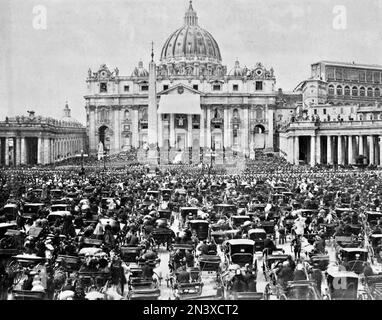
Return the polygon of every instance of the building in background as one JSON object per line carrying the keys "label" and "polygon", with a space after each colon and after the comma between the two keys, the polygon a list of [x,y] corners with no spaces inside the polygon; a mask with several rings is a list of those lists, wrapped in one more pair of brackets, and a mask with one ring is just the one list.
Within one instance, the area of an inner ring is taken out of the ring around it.
{"label": "building in background", "polygon": [[71,117],[70,108],[66,102],[63,116],[61,120],[36,116],[34,111],[28,111],[29,116],[18,116],[6,119],[0,123],[0,166],[34,165],[39,164],[43,165],[50,164],[72,157],[83,152],[87,152],[87,143],[86,128]]}
{"label": "building in background", "polygon": [[343,165],[354,164],[363,157],[365,164],[382,165],[382,66],[323,61],[311,65],[311,77],[298,85],[295,91],[302,94],[302,108],[296,110],[296,116],[293,122],[283,128],[280,134],[280,143],[282,154],[287,158],[289,162],[297,164],[301,162],[312,165],[319,164],[334,164]]}
{"label": "building in background", "polygon": [[219,155],[227,157],[235,155],[250,155],[256,149],[275,151],[278,146],[278,126],[290,121],[298,104],[301,104],[301,93],[286,94],[275,89],[276,77],[273,69],[265,67],[262,63],[254,63],[252,67],[241,66],[238,60],[234,63],[234,67],[230,70],[223,64],[220,49],[217,42],[209,32],[199,26],[197,14],[191,2],[185,14],[183,26],[171,33],[163,45],[159,62],[155,64],[153,55],[147,71],[140,61],[130,76],[120,76],[118,67],[112,71],[104,64],[95,72],[88,71],[86,100],[87,126],[91,154],[96,154],[99,142],[103,143],[108,154],[117,153],[134,147],[154,158],[159,156],[170,161],[174,159],[179,151],[184,152],[186,158],[192,158],[198,161],[205,154],[210,154],[214,151]]}

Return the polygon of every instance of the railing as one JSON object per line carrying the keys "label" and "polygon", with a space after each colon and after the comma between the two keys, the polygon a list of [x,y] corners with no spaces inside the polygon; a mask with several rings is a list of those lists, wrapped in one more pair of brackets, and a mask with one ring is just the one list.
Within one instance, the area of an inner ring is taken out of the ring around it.
{"label": "railing", "polygon": [[80,128],[84,128],[84,127],[81,123],[75,122],[71,122],[58,120],[51,118],[41,118],[37,117],[35,118],[21,117],[19,118],[10,118],[4,121],[0,121],[0,127],[4,126],[8,127],[11,126],[34,127],[38,126],[49,127],[65,127]]}

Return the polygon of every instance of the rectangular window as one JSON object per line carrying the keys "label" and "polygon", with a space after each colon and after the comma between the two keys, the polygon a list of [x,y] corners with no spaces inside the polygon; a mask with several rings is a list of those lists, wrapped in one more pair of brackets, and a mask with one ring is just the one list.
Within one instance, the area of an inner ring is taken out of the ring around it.
{"label": "rectangular window", "polygon": [[107,92],[107,83],[103,82],[101,83],[100,84],[100,92],[102,93],[103,92]]}
{"label": "rectangular window", "polygon": [[148,85],[142,85],[141,87],[141,91],[148,91],[149,87]]}
{"label": "rectangular window", "polygon": [[129,86],[127,85],[124,86],[124,91],[127,92],[129,92]]}
{"label": "rectangular window", "polygon": [[163,85],[163,90],[168,90],[169,86],[167,85]]}
{"label": "rectangular window", "polygon": [[326,115],[326,109],[324,107],[323,112],[323,114]]}
{"label": "rectangular window", "polygon": [[143,122],[141,125],[141,129],[147,129],[148,127],[148,123],[147,122]]}
{"label": "rectangular window", "polygon": [[366,72],[364,71],[360,71],[359,74],[359,81],[361,82],[365,82],[366,80]]}
{"label": "rectangular window", "polygon": [[372,71],[367,71],[366,76],[366,80],[368,83],[372,83],[372,77],[373,79],[372,75]]}
{"label": "rectangular window", "polygon": [[380,73],[378,72],[374,72],[374,83],[380,84],[378,83],[380,83]]}
{"label": "rectangular window", "polygon": [[198,85],[196,84],[194,84],[193,87],[194,90],[198,90]]}
{"label": "rectangular window", "polygon": [[239,85],[235,84],[233,86],[233,91],[238,91],[238,86]]}
{"label": "rectangular window", "polygon": [[213,86],[213,91],[220,91],[221,89],[221,88],[220,84],[216,84],[214,85]]}
{"label": "rectangular window", "polygon": [[263,89],[263,82],[261,81],[256,81],[255,87],[257,92],[258,91],[264,90]]}
{"label": "rectangular window", "polygon": [[326,74],[327,80],[330,79],[334,79],[334,68],[332,67],[327,67],[326,70]]}
{"label": "rectangular window", "polygon": [[317,109],[314,109],[314,114],[317,114]]}
{"label": "rectangular window", "polygon": [[169,118],[169,114],[163,114],[162,118],[163,116],[163,120],[168,120]]}

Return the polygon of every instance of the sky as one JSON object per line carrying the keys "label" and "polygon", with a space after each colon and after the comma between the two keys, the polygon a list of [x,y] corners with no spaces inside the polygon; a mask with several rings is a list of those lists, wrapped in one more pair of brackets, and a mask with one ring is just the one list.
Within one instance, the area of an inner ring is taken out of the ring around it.
{"label": "sky", "polygon": [[[86,116],[85,110],[86,78],[89,67],[95,72],[103,62],[112,70],[118,66],[121,75],[130,75],[140,59],[147,69],[150,60],[151,42],[154,41],[155,61],[159,61],[161,49],[168,36],[183,24],[184,13],[190,3],[186,0],[0,0],[0,121],[9,116],[26,114],[26,110],[33,110],[40,115],[60,118],[66,101],[72,110],[72,116],[84,124]],[[277,80],[276,87],[286,91],[292,91],[298,83],[310,76],[310,64],[320,60],[328,60],[382,65],[382,0],[193,0],[193,6],[199,17],[199,25],[211,33],[219,45],[224,65],[231,70],[236,59],[249,68],[261,61],[268,69],[273,66]],[[42,18],[45,10],[46,24]]]}

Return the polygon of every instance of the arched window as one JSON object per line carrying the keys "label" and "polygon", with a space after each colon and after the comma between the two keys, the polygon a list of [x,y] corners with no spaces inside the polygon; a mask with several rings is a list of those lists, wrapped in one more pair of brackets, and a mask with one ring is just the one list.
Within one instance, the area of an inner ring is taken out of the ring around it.
{"label": "arched window", "polygon": [[263,117],[263,110],[259,108],[259,109],[256,110],[256,119],[262,119]]}
{"label": "arched window", "polygon": [[124,114],[124,118],[125,120],[129,120],[130,118],[130,114],[129,110],[125,110]]}
{"label": "arched window", "polygon": [[338,95],[342,95],[343,93],[343,91],[342,86],[338,85],[336,89],[336,94]]}
{"label": "arched window", "polygon": [[374,96],[376,97],[380,97],[380,89],[378,88],[377,87],[374,91]]}
{"label": "arched window", "polygon": [[234,119],[238,119],[239,118],[239,114],[238,109],[235,108],[233,111],[233,117]]}
{"label": "arched window", "polygon": [[344,91],[344,95],[346,96],[350,96],[350,87],[349,86],[345,86]]}
{"label": "arched window", "polygon": [[359,120],[362,121],[363,119],[363,117],[361,113],[359,116]]}
{"label": "arched window", "polygon": [[369,97],[373,97],[373,90],[370,86],[367,90],[367,96]]}
{"label": "arched window", "polygon": [[355,85],[352,89],[352,96],[358,96],[358,89]]}
{"label": "arched window", "polygon": [[330,95],[334,95],[334,86],[333,85],[329,85],[328,90],[328,94]]}
{"label": "arched window", "polygon": [[365,96],[365,89],[366,88],[362,87],[360,89],[360,96]]}

